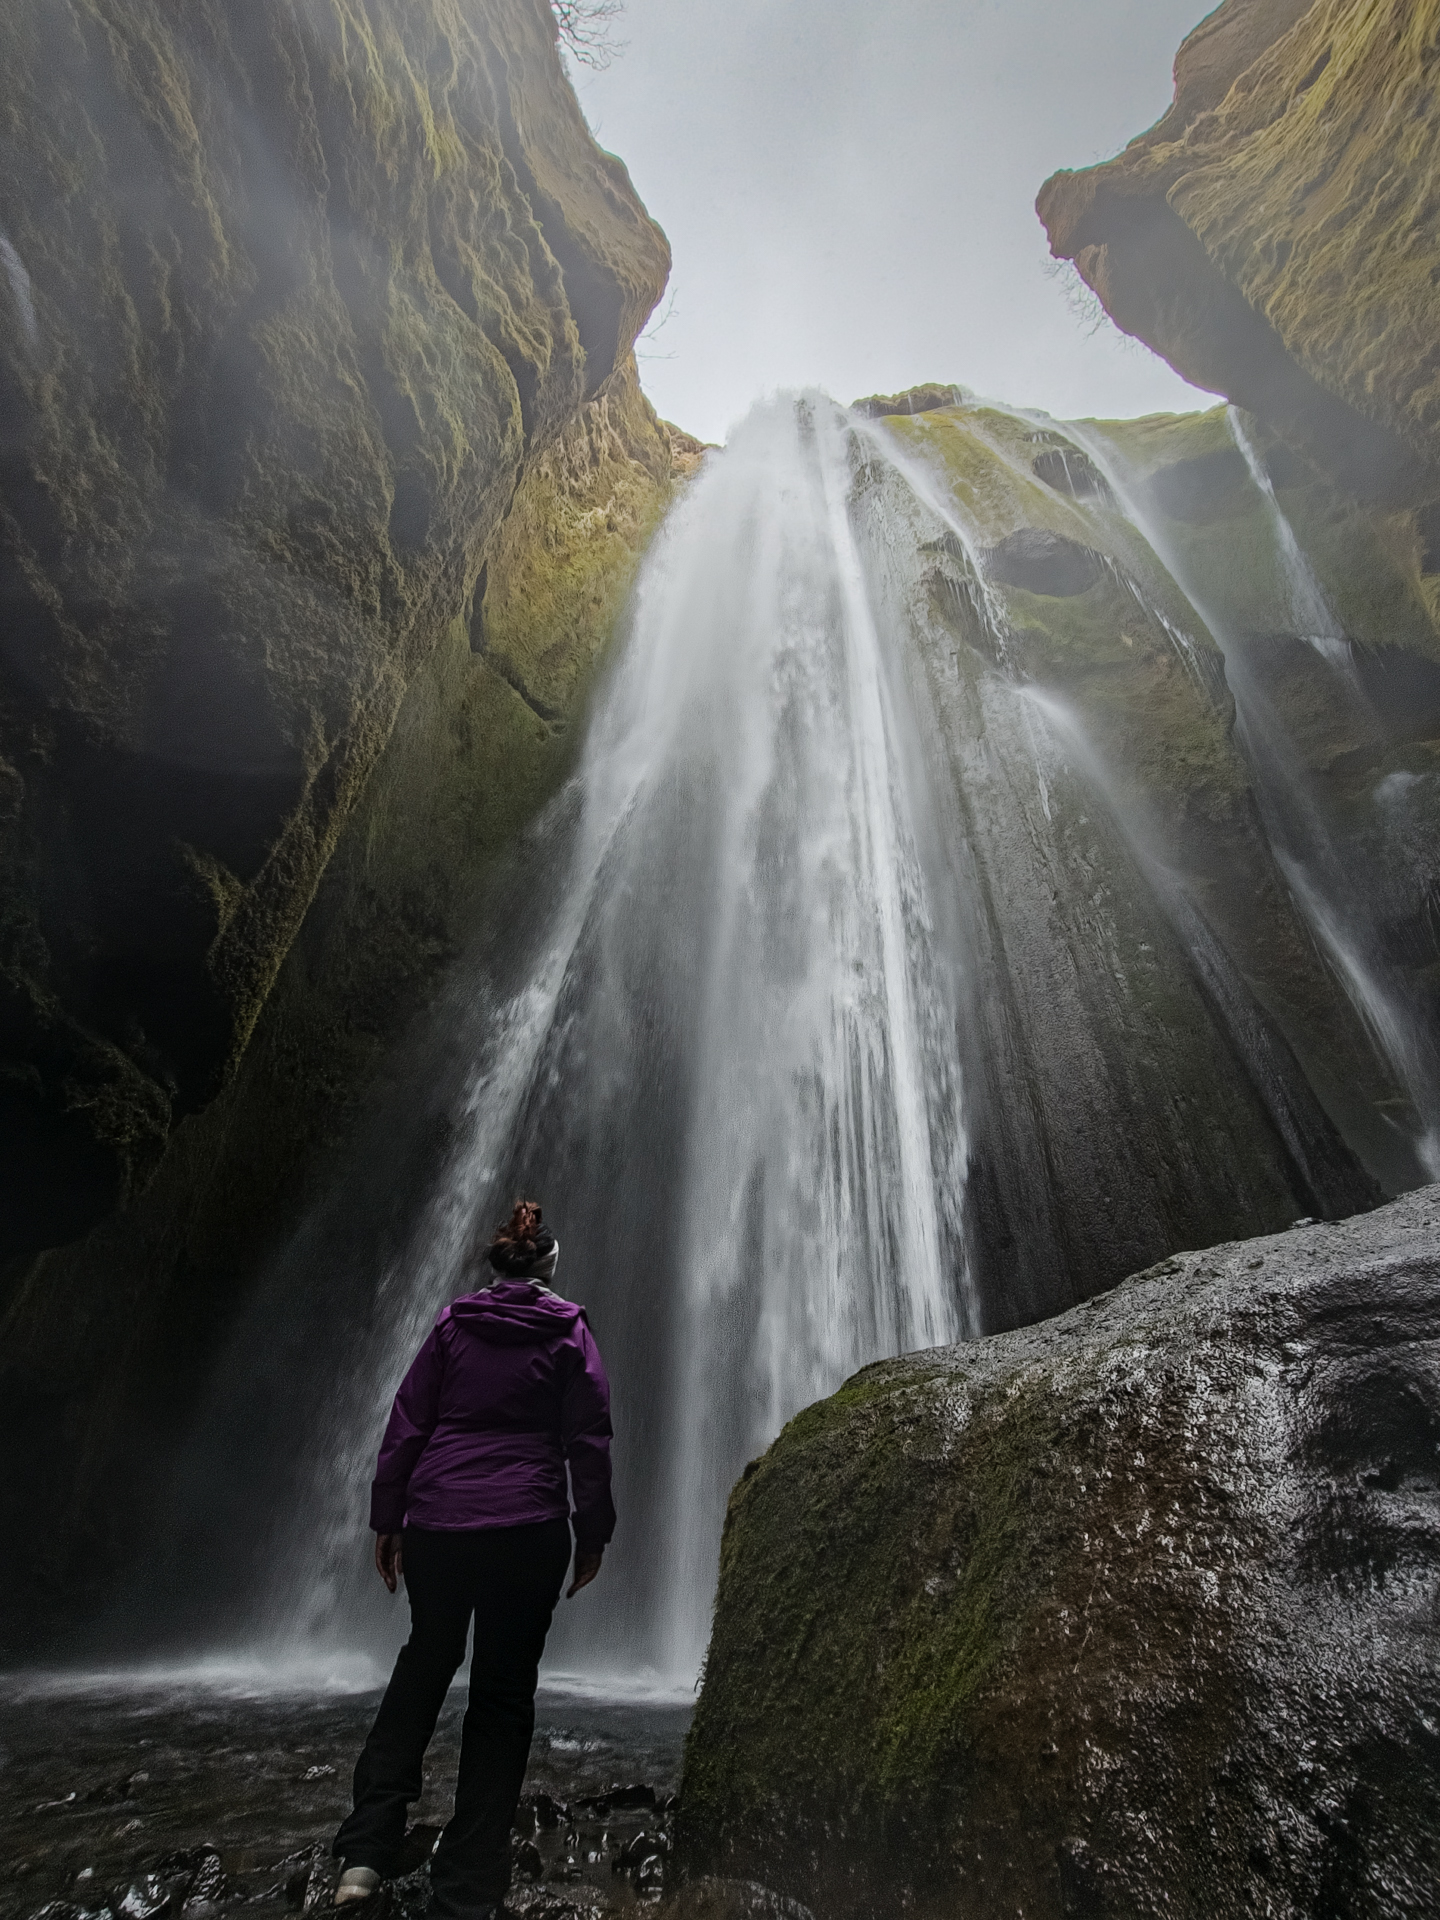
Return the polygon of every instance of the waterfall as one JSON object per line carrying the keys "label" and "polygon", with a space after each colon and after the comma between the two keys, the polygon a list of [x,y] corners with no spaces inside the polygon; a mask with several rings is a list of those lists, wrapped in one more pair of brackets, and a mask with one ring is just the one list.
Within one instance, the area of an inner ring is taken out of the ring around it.
{"label": "waterfall", "polygon": [[547,926],[529,979],[506,1001],[487,994],[481,1054],[464,1100],[460,1144],[403,1261],[384,1278],[377,1318],[330,1413],[322,1473],[303,1506],[332,1516],[326,1564],[284,1592],[276,1614],[304,1635],[335,1632],[380,1414],[400,1368],[438,1310],[461,1286],[464,1242],[522,1191],[539,1195],[563,1242],[559,1287],[587,1304],[614,1380],[622,1547],[581,1611],[558,1618],[553,1657],[692,1678],[703,1654],[724,1500],[742,1468],[794,1413],[876,1357],[956,1339],[975,1327],[964,1232],[967,1131],[959,1063],[957,957],[935,934],[937,906],[918,844],[938,836],[905,675],[881,642],[849,516],[853,426],[832,401],[814,395],[761,406],[695,480],[646,560],[627,643],[588,730],[570,856],[535,907]]}
{"label": "waterfall", "polygon": [[[562,1243],[559,1290],[585,1303],[614,1382],[618,1532],[600,1581],[556,1616],[551,1671],[686,1687],[703,1659],[725,1501],[744,1467],[795,1413],[876,1358],[1040,1319],[1174,1251],[1364,1205],[1371,1189],[1280,1027],[1256,997],[1234,915],[1214,914],[1203,859],[1187,868],[1163,791],[1148,793],[1111,706],[1073,666],[1111,651],[1141,663],[1149,711],[1243,791],[1220,658],[1159,566],[1130,570],[1144,506],[1097,432],[1077,429],[1112,484],[1082,505],[1040,501],[1027,459],[970,416],[900,437],[813,394],[763,402],[689,484],[651,547],[569,785],[528,838],[434,1024],[445,1032],[443,1085],[428,1086],[429,1056],[375,1127],[410,1144],[374,1143],[256,1291],[192,1461],[188,1559],[205,1568],[194,1617],[212,1619],[234,1541],[264,1567],[264,1591],[237,1602],[234,1629],[282,1663],[394,1643],[397,1613],[363,1563],[366,1490],[391,1393],[438,1311],[473,1282],[466,1251],[521,1193],[539,1198]],[[1222,844],[1284,954],[1312,967],[1321,1009],[1350,1010],[1315,956],[1273,875],[1278,856],[1314,925],[1310,815],[1237,646],[1226,644],[1263,815],[1237,806]],[[1092,593],[1007,595],[990,573],[990,542],[1040,508],[1091,539]],[[348,1273],[372,1182],[419,1169],[403,1193],[401,1253]],[[257,1458],[245,1499],[217,1510],[215,1491],[238,1447]],[[257,1441],[256,1405],[278,1412]]]}
{"label": "waterfall", "polygon": [[1274,486],[1240,410],[1232,405],[1225,410],[1230,433],[1262,500],[1284,581],[1294,630],[1333,666],[1347,672],[1351,667],[1349,648],[1344,632],[1276,496]]}

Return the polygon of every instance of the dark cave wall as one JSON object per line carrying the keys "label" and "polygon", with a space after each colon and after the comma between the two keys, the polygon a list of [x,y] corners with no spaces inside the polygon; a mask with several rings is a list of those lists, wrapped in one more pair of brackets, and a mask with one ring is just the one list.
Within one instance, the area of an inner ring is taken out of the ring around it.
{"label": "dark cave wall", "polygon": [[[35,0],[0,17],[0,1290],[0,1516],[34,1543],[4,1605],[3,1645],[33,1649],[93,1611],[160,1521],[179,1442],[250,1290],[406,1086],[444,980],[518,839],[566,776],[589,690],[647,541],[699,449],[656,418],[640,390],[630,344],[665,282],[669,250],[615,161],[592,142],[560,65],[544,0],[420,4],[84,5]],[[415,1169],[382,1157],[371,1236]]]}
{"label": "dark cave wall", "polygon": [[[0,1608],[0,1647],[33,1651],[105,1607],[117,1573],[165,1543],[171,1477],[235,1323],[275,1262],[321,1268],[319,1293],[341,1314],[410,1215],[445,1146],[446,979],[529,850],[527,830],[572,767],[585,702],[649,536],[696,457],[692,443],[654,418],[628,361],[528,471],[490,555],[483,606],[449,624],[411,681],[385,748],[349,818],[238,1064],[213,1102],[179,1124],[152,1180],[77,1242],[43,1253],[10,1282],[0,1322],[0,1521],[32,1541]],[[37,1534],[28,1521],[37,1511],[51,1518]]]}
{"label": "dark cave wall", "polygon": [[520,484],[609,381],[664,284],[669,252],[617,162],[594,146],[561,68],[543,0],[259,0],[240,9],[213,0],[18,0],[0,16],[0,1256],[16,1275],[39,1249],[72,1240],[145,1187],[179,1121],[204,1110],[236,1070],[342,829],[384,749],[407,691],[456,621],[468,621],[489,551]]}

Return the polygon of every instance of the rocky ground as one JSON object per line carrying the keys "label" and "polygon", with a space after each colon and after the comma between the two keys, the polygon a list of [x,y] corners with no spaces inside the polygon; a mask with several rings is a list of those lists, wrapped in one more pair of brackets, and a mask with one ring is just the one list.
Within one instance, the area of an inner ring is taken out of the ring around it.
{"label": "rocky ground", "polygon": [[[0,1781],[0,1920],[218,1920],[221,1915],[283,1916],[328,1908],[336,1871],[328,1843],[348,1804],[350,1769],[376,1703],[376,1695],[255,1699],[111,1692],[13,1695],[6,1701]],[[687,1706],[629,1705],[542,1694],[531,1765],[513,1839],[515,1874],[510,1906],[527,1920],[569,1920],[661,1901],[669,1869],[672,1816]],[[428,1762],[426,1790],[411,1830],[411,1871],[389,1888],[393,1920],[418,1920],[426,1905],[426,1857],[447,1814],[465,1699],[459,1692],[447,1707]]]}

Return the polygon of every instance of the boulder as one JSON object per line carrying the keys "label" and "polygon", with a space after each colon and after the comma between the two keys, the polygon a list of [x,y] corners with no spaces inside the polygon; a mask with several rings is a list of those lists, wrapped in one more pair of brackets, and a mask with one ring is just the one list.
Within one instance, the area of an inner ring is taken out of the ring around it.
{"label": "boulder", "polygon": [[688,1874],[758,1882],[829,1915],[1418,1914],[1440,1906],[1440,1279],[1440,1187],[1427,1187],[1368,1215],[1177,1256],[1042,1326],[875,1365],[796,1418],[735,1489],[726,1523],[715,1624],[682,1782],[678,1846]]}

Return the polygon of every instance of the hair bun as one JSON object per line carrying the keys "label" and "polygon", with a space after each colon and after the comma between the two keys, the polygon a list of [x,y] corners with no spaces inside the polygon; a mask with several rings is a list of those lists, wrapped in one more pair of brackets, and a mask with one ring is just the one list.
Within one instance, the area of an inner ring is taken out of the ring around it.
{"label": "hair bun", "polygon": [[496,1227],[493,1240],[485,1252],[490,1264],[501,1273],[523,1277],[554,1244],[555,1235],[541,1226],[542,1210],[538,1202],[521,1200],[516,1203],[508,1220]]}

